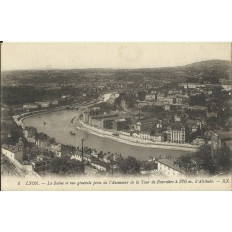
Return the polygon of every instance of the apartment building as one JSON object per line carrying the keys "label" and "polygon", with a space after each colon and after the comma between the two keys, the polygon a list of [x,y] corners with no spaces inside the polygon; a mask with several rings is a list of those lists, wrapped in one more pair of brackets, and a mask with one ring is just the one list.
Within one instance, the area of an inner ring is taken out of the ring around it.
{"label": "apartment building", "polygon": [[173,127],[169,127],[166,133],[167,133],[167,140],[168,142],[177,143],[185,143],[185,128],[180,126],[171,126]]}

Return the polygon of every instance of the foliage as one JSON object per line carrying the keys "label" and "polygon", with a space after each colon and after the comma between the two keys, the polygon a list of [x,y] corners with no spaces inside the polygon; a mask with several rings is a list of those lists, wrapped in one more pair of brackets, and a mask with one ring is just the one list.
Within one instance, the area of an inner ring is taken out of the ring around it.
{"label": "foliage", "polygon": [[230,170],[232,163],[231,164],[232,153],[230,149],[228,147],[224,146],[221,148],[220,148],[218,152],[216,157],[217,161],[218,164],[221,170],[225,171]]}
{"label": "foliage", "polygon": [[196,153],[196,157],[199,157],[202,161],[202,165],[203,169],[209,171],[210,173],[214,173],[216,170],[216,164],[214,159],[211,153],[211,146],[209,145],[204,145],[200,147],[198,152]]}
{"label": "foliage", "polygon": [[81,162],[77,160],[71,160],[69,156],[63,156],[65,157],[58,158],[58,157],[53,159],[50,164],[50,170],[53,174],[54,173],[62,175],[68,175],[79,174],[83,174],[84,168],[84,164]]}
{"label": "foliage", "polygon": [[9,86],[4,86],[2,89],[2,99],[3,103],[10,105],[14,105],[27,103],[31,103],[40,99],[40,96],[43,96],[44,92],[43,90],[39,90],[32,86],[19,86],[15,87]]}
{"label": "foliage", "polygon": [[231,166],[231,162],[232,154],[230,150],[230,149],[225,146],[223,146],[219,149],[215,151],[212,151],[210,145],[202,145],[196,153],[185,156],[180,156],[176,162],[179,166],[187,171],[191,170],[193,167],[197,166],[198,170],[202,169],[212,174],[215,174],[219,172],[224,171],[225,172],[230,170]]}
{"label": "foliage", "polygon": [[140,171],[140,164],[134,157],[130,157],[129,155],[129,157],[123,160],[122,161],[119,166],[119,171],[124,174],[131,175],[138,174]]}
{"label": "foliage", "polygon": [[198,126],[197,131],[189,133],[186,133],[186,141],[191,142],[199,136],[203,135],[202,134],[202,132],[200,128]]}
{"label": "foliage", "polygon": [[189,105],[192,106],[198,105],[199,106],[205,106],[206,102],[206,98],[205,94],[198,94],[196,95],[190,96],[189,99]]}

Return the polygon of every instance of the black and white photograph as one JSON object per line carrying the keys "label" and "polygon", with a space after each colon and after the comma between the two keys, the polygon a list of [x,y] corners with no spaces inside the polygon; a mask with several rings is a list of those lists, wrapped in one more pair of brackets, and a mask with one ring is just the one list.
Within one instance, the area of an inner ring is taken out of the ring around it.
{"label": "black and white photograph", "polygon": [[232,154],[232,88],[231,43],[78,43],[65,43],[1,43],[1,174],[2,190],[54,190],[139,190],[180,189],[205,190],[231,190]]}

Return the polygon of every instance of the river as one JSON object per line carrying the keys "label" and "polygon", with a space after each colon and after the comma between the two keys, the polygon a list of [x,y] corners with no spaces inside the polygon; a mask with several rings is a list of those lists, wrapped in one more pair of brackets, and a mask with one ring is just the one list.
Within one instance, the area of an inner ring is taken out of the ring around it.
{"label": "river", "polygon": [[[170,156],[175,159],[181,155],[187,154],[190,152],[183,151],[165,150],[167,149],[139,147],[122,143],[112,140],[100,137],[77,129],[71,125],[72,118],[78,115],[78,112],[73,110],[63,110],[61,111],[53,112],[45,114],[37,115],[27,118],[23,121],[25,126],[32,126],[37,128],[38,132],[42,132],[56,139],[56,142],[68,145],[77,146],[81,146],[81,139],[84,139],[84,145],[96,149],[97,151],[110,152],[121,154],[125,157],[132,156],[139,160],[146,160],[152,157],[159,157],[166,158],[166,156]],[[70,135],[70,131],[75,132],[75,136]],[[46,122],[46,124],[43,123]]]}

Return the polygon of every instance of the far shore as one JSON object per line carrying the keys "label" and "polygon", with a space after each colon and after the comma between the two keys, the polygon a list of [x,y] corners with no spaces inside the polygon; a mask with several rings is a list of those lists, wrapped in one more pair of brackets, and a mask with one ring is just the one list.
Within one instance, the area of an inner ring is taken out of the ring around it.
{"label": "far shore", "polygon": [[169,150],[187,151],[196,152],[198,148],[198,147],[188,144],[177,144],[161,142],[157,143],[153,142],[145,142],[140,139],[135,138],[123,135],[124,138],[117,137],[110,134],[109,133],[111,132],[109,132],[95,128],[92,127],[80,121],[81,126],[75,125],[76,128],[83,131],[93,134],[97,136],[113,140],[130,145],[149,148],[157,148]]}
{"label": "far shore", "polygon": [[[82,126],[75,125],[76,128],[83,131],[93,134],[97,136],[112,140],[122,143],[135,146],[149,148],[158,148],[168,150],[186,151],[191,152],[196,152],[198,148],[198,147],[190,145],[191,144],[180,144],[166,143],[158,142],[160,143],[150,142],[146,142],[136,138],[127,136],[125,135],[119,135],[122,137],[117,137],[112,135],[110,132],[94,128],[82,122],[81,121]],[[25,115],[25,116],[22,114],[13,116],[14,121],[20,126],[24,129],[24,126],[23,121],[28,118],[31,117],[39,115],[44,114],[50,113],[58,111],[66,110],[66,107],[78,106],[78,103],[74,104],[62,106],[61,106],[50,109],[31,112],[30,113],[29,115]],[[19,120],[17,118],[19,117],[23,117]],[[84,106],[88,108],[89,105]],[[79,107],[83,108],[83,105]],[[23,113],[26,114],[28,113]]]}

